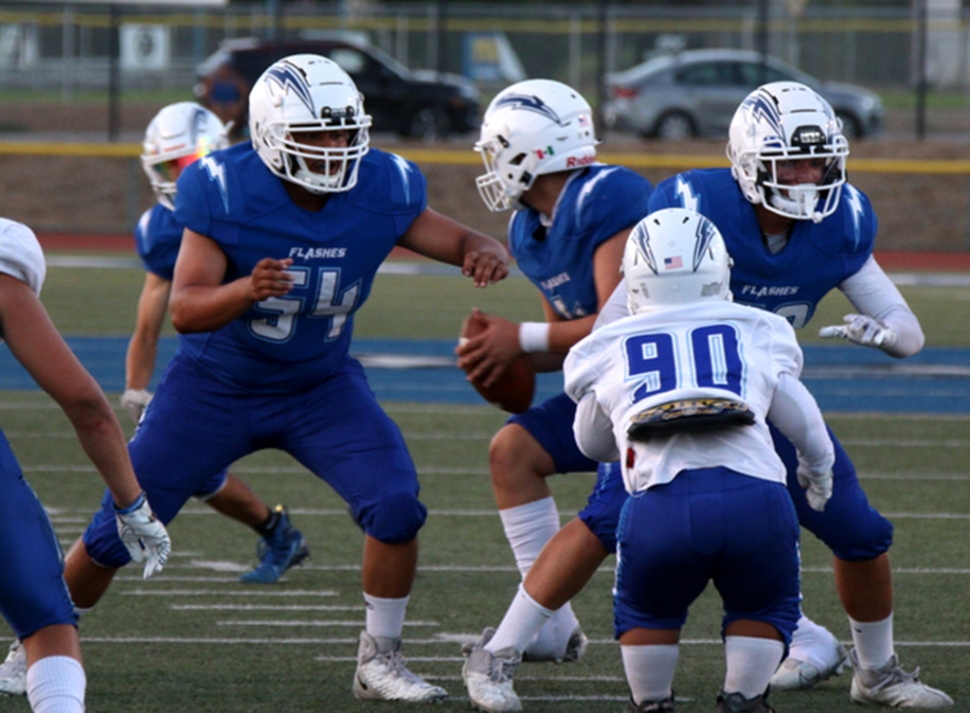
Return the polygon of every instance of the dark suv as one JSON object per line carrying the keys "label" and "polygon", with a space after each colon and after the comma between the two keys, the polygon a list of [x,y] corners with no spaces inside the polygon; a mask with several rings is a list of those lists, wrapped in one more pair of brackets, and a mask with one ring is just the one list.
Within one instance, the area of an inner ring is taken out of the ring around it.
{"label": "dark suv", "polygon": [[386,53],[367,43],[345,38],[303,39],[272,42],[252,38],[225,40],[217,51],[199,66],[196,93],[200,101],[218,114],[225,121],[234,120],[236,139],[245,130],[249,88],[272,63],[287,56],[302,53],[318,54],[330,58],[349,74],[364,97],[365,110],[373,117],[373,132],[392,131],[402,136],[431,140],[452,134],[462,134],[479,129],[480,104],[478,91],[474,84],[460,76],[424,70],[412,71]]}

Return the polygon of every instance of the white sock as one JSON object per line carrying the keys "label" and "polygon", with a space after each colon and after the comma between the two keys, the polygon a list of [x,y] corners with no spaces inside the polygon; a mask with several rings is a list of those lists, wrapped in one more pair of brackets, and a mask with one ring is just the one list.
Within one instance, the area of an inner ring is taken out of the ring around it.
{"label": "white sock", "polygon": [[723,689],[725,693],[739,693],[747,699],[755,698],[765,692],[772,676],[780,663],[784,652],[784,644],[779,640],[742,636],[725,636],[726,675]]}
{"label": "white sock", "polygon": [[532,502],[499,511],[506,535],[513,551],[518,569],[524,579],[543,547],[559,531],[560,523],[554,500],[551,496]]}
{"label": "white sock", "polygon": [[875,622],[857,622],[850,617],[849,619],[855,651],[862,669],[880,669],[894,656],[893,615],[891,614],[886,619]]}
{"label": "white sock", "polygon": [[672,693],[672,682],[679,655],[679,646],[675,645],[641,645],[635,646],[621,645],[621,651],[624,668],[633,700],[637,705],[647,702],[657,702],[669,698]]}
{"label": "white sock", "polygon": [[375,597],[364,592],[364,597],[366,609],[365,618],[365,629],[370,636],[391,639],[401,639],[407,605],[410,597],[392,599]]}
{"label": "white sock", "polygon": [[485,645],[484,649],[494,652],[511,646],[520,652],[524,651],[530,640],[549,619],[552,615],[553,611],[539,604],[525,591],[524,587],[520,584],[517,592],[503,619],[491,640]]}
{"label": "white sock", "polygon": [[79,661],[69,656],[48,656],[37,661],[28,669],[26,679],[27,697],[33,713],[83,713],[85,709],[84,701],[85,697],[86,679],[85,673]]}
{"label": "white sock", "polygon": [[835,662],[832,657],[838,643],[836,637],[824,627],[817,624],[803,614],[802,614],[797,623],[797,627],[792,637],[788,655],[796,660],[808,663],[820,671],[832,666]]}

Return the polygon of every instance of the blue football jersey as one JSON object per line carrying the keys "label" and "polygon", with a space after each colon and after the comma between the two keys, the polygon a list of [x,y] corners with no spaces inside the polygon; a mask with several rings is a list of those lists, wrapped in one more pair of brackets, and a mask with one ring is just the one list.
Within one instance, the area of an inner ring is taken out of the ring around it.
{"label": "blue football jersey", "polygon": [[395,155],[372,149],[361,161],[358,184],[350,191],[332,194],[320,212],[308,211],[293,204],[281,180],[267,169],[249,143],[211,153],[186,169],[178,180],[175,217],[180,224],[215,241],[229,259],[225,283],[250,274],[259,260],[293,258],[294,289],[285,296],[262,300],[229,324],[213,332],[180,336],[180,348],[216,377],[239,387],[286,391],[303,388],[328,376],[349,350],[354,314],[368,298],[377,269],[427,204],[425,177],[413,163]]}
{"label": "blue football jersey", "polygon": [[794,221],[788,243],[778,254],[772,254],[762,242],[762,233],[752,204],[748,202],[728,169],[690,170],[659,183],[650,200],[650,212],[670,207],[684,207],[695,210],[709,218],[720,229],[734,263],[731,273],[731,288],[736,302],[764,309],[786,317],[797,330],[810,321],[818,304],[826,294],[860,269],[872,254],[877,227],[877,220],[868,198],[851,184],[845,184],[837,210],[819,223],[808,220]]}
{"label": "blue football jersey", "polygon": [[512,217],[509,228],[509,247],[520,269],[541,292],[563,319],[570,320],[597,313],[598,305],[593,269],[593,256],[598,246],[621,230],[632,227],[647,214],[652,185],[645,178],[626,168],[601,164],[596,164],[574,174],[564,188],[555,209],[552,225],[547,228],[540,223],[540,212],[532,209],[519,210]]}
{"label": "blue football jersey", "polygon": [[168,281],[172,280],[183,231],[182,226],[175,221],[174,212],[157,203],[141,216],[134,233],[137,252],[146,270]]}

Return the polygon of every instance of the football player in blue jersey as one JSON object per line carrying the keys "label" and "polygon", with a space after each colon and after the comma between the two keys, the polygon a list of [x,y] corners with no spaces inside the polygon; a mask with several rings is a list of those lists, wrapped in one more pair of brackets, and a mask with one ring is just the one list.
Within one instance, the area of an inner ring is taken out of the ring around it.
{"label": "football player in blue jersey", "polygon": [[[414,163],[369,146],[370,117],[351,78],[330,59],[303,53],[284,58],[267,69],[250,92],[250,142],[214,152],[185,168],[177,183],[175,219],[185,227],[173,281],[170,311],[181,341],[130,444],[132,460],[162,522],[169,522],[203,482],[236,460],[261,448],[283,449],[342,496],[365,532],[362,579],[366,611],[352,691],[357,698],[421,702],[441,701],[447,692],[415,675],[406,666],[400,652],[402,628],[417,561],[417,534],[428,514],[420,500],[417,474],[400,430],[379,406],[359,363],[348,355],[354,316],[369,295],[378,267],[397,245],[459,267],[482,288],[506,276],[508,256],[503,245],[428,208],[425,179]],[[106,519],[104,506],[67,556],[66,578],[76,604],[86,608],[97,602],[128,557]]]}
{"label": "football player in blue jersey", "polygon": [[[174,219],[174,202],[177,194],[176,181],[184,168],[212,151],[227,147],[226,128],[214,113],[192,102],[179,102],[163,108],[151,121],[146,131],[141,161],[158,202],[141,217],[135,231],[136,248],[146,270],[145,281],[138,301],[136,325],[126,354],[126,384],[120,402],[136,424],[152,397],[148,387],[154,371],[159,337],[167,311],[175,264],[182,236],[182,226]],[[292,525],[286,508],[281,505],[271,509],[255,495],[245,482],[223,469],[202,486],[196,496],[217,511],[254,529],[261,538],[257,546],[260,562],[255,568],[239,576],[241,582],[267,584],[277,582],[286,571],[309,557],[309,550],[301,532]]]}
{"label": "football player in blue jersey", "polygon": [[[539,291],[545,322],[516,323],[495,315],[475,314],[487,324],[485,331],[458,346],[459,363],[472,379],[491,384],[520,353],[530,354],[539,371],[558,371],[569,348],[590,332],[596,316],[620,279],[620,264],[628,233],[646,215],[652,184],[629,169],[598,163],[591,107],[577,91],[555,80],[535,79],[514,84],[500,92],[486,109],[476,150],[482,155],[487,172],[476,180],[485,205],[492,211],[515,209],[509,224],[508,245],[520,269]],[[596,472],[597,464],[579,452],[571,429],[576,405],[563,393],[510,418],[492,440],[489,457],[492,484],[503,525],[523,579],[545,544],[561,527],[547,478],[555,473]],[[477,648],[493,652],[513,647],[528,660],[574,660],[581,656],[587,641],[568,603],[560,607],[534,640],[518,641],[522,617],[534,617],[537,593],[520,588],[511,611],[495,631],[487,629]],[[579,518],[612,548],[616,523],[601,520],[599,503],[592,502]],[[476,672],[465,670],[471,698],[476,702]]]}
{"label": "football player in blue jersey", "polygon": [[[24,225],[0,217],[0,337],[40,387],[54,399],[68,417],[85,452],[107,485],[107,499],[115,533],[128,556],[144,562],[145,579],[162,570],[172,546],[165,528],[155,516],[134,474],[121,427],[101,389],[60,337],[38,297],[46,274],[45,259],[34,233]],[[18,636],[7,662],[20,661],[20,676],[12,681],[18,686],[0,685],[0,693],[26,694],[32,710],[38,713],[84,713],[86,678],[82,665],[75,607],[63,578],[64,566],[60,546],[43,506],[26,481],[7,440],[0,434],[0,601],[0,613]]]}
{"label": "football player in blue jersey", "polygon": [[[783,314],[797,329],[809,322],[819,301],[834,288],[841,290],[858,311],[841,325],[822,328],[821,336],[838,337],[902,358],[919,352],[924,340],[918,320],[872,255],[877,220],[865,194],[846,182],[845,165],[849,147],[832,107],[811,89],[795,82],[778,82],[754,90],[739,107],[731,123],[727,151],[732,168],[688,171],[663,181],[650,198],[650,212],[669,207],[688,207],[708,217],[721,231],[734,262],[730,285],[736,301]],[[775,445],[788,470],[788,481],[801,525],[821,538],[833,550],[837,589],[850,620],[854,650],[848,655],[833,634],[802,615],[788,655],[772,679],[773,690],[805,689],[840,672],[849,658],[854,668],[851,696],[855,701],[900,708],[945,708],[954,705],[948,694],[928,686],[899,666],[892,631],[893,594],[888,552],[892,539],[892,525],[868,503],[852,464],[835,436],[834,495],[822,514],[803,505],[793,445],[774,431]],[[545,618],[581,590],[608,553],[600,539],[577,518],[555,535],[536,560],[523,586],[544,609]],[[512,701],[505,710],[518,710],[511,683],[514,666],[496,666],[489,684],[481,684],[498,700]],[[597,328],[629,313],[626,286],[621,282],[597,319]],[[601,468],[594,495],[602,502],[618,502],[607,495],[623,487],[616,471]],[[522,620],[522,637],[538,630],[543,620]]]}

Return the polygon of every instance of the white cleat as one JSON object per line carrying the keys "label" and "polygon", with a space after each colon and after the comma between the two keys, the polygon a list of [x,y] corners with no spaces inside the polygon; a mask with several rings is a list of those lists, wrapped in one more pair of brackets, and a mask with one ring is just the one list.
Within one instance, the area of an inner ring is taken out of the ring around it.
{"label": "white cleat", "polygon": [[358,655],[358,663],[353,684],[353,693],[356,699],[428,703],[440,702],[446,699],[448,694],[443,688],[428,683],[408,669],[400,652],[401,640],[370,636],[365,630],[360,636]]}
{"label": "white cleat", "polygon": [[27,666],[26,653],[19,640],[15,640],[10,646],[7,657],[0,666],[0,694],[9,695],[26,695],[26,682]]}
{"label": "white cleat", "polygon": [[522,703],[513,688],[513,678],[515,670],[521,660],[521,653],[511,647],[492,652],[484,648],[496,631],[492,628],[486,628],[481,636],[468,653],[462,671],[462,676],[473,707],[487,713],[514,713],[522,710]]}
{"label": "white cleat", "polygon": [[850,653],[852,664],[855,670],[850,691],[851,699],[857,703],[881,705],[892,708],[908,708],[939,709],[952,707],[954,702],[946,693],[923,684],[918,679],[919,667],[909,674],[899,666],[898,658],[895,654],[882,668],[865,670],[860,668],[855,650]]}
{"label": "white cleat", "polygon": [[771,691],[794,690],[806,690],[836,675],[841,675],[848,661],[848,655],[842,644],[836,641],[830,663],[819,668],[811,663],[792,656],[787,657],[782,663],[771,678],[770,687]]}

